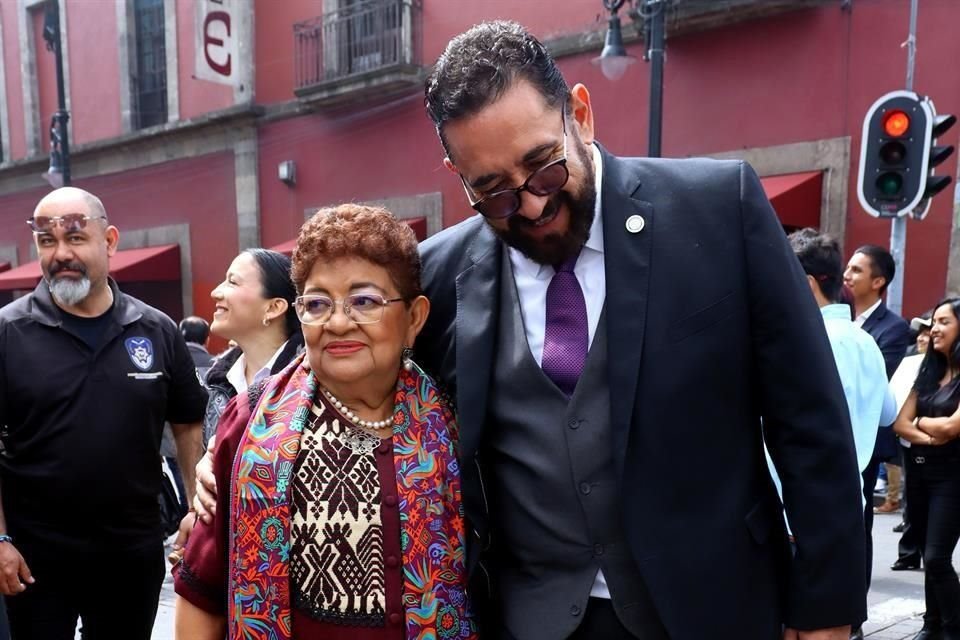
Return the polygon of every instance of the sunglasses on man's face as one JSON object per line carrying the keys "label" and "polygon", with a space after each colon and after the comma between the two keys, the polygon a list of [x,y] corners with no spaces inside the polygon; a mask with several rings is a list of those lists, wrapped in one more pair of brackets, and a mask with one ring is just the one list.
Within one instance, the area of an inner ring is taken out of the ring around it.
{"label": "sunglasses on man's face", "polygon": [[75,213],[58,216],[36,216],[26,221],[34,233],[50,233],[57,225],[67,233],[79,231],[86,228],[88,221],[93,220],[106,220],[106,216],[90,216],[85,214]]}
{"label": "sunglasses on man's face", "polygon": [[565,129],[565,110],[562,109],[563,154],[561,158],[551,161],[530,174],[523,184],[515,188],[506,189],[492,193],[479,199],[475,199],[473,192],[461,173],[460,178],[472,207],[487,219],[503,219],[514,215],[522,205],[520,195],[525,190],[538,197],[550,196],[560,191],[566,184],[569,178],[569,172],[567,166],[567,137]]}

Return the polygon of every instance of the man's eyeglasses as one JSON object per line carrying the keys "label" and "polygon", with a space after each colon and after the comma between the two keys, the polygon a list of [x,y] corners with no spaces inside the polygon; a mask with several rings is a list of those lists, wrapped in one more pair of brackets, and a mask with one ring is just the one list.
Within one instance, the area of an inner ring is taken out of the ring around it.
{"label": "man's eyeglasses", "polygon": [[390,303],[402,301],[404,298],[397,298],[387,299],[377,294],[371,294],[363,293],[350,295],[341,300],[334,300],[324,295],[306,295],[298,296],[295,300],[295,309],[298,317],[303,324],[312,325],[323,325],[330,321],[338,304],[342,306],[344,314],[356,324],[372,324],[381,321],[386,307]]}
{"label": "man's eyeglasses", "polygon": [[460,178],[472,207],[485,217],[495,219],[507,218],[515,214],[521,206],[521,192],[528,191],[536,196],[549,196],[561,190],[570,178],[567,166],[567,137],[565,127],[565,108],[561,109],[563,132],[563,156],[542,166],[531,174],[521,186],[496,192],[476,200],[473,192],[460,173]]}
{"label": "man's eyeglasses", "polygon": [[88,221],[101,219],[106,221],[106,216],[91,216],[79,213],[73,213],[60,216],[36,216],[26,221],[34,233],[49,233],[58,225],[67,233],[79,231],[86,228]]}

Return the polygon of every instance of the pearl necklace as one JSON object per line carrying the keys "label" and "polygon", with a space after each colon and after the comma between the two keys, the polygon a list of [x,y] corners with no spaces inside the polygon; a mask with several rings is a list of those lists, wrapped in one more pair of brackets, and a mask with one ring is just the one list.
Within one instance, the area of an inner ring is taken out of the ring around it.
{"label": "pearl necklace", "polygon": [[360,427],[376,431],[381,430],[393,424],[393,416],[379,421],[371,421],[363,420],[347,407],[328,390],[326,388],[322,388],[323,393],[333,406],[352,422]]}

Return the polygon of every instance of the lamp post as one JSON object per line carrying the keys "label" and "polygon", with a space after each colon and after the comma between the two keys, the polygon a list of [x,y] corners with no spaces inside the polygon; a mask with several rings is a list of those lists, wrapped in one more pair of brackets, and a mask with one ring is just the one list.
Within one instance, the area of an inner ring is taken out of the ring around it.
{"label": "lamp post", "polygon": [[58,101],[58,109],[51,119],[50,130],[50,167],[43,177],[54,187],[67,186],[71,184],[69,143],[67,129],[69,115],[66,109],[59,11],[59,0],[47,0],[45,10],[43,37],[48,50],[53,51],[55,58]]}
{"label": "lamp post", "polygon": [[[648,140],[648,157],[661,157],[663,93],[664,34],[665,26],[664,15],[666,7],[670,0],[629,0],[637,5],[637,9],[629,12],[632,18],[643,21],[644,40],[648,50],[645,57],[651,64]],[[603,5],[610,13],[604,47],[599,57],[594,60],[608,79],[615,80],[622,76],[628,66],[634,61],[634,57],[628,55],[623,44],[620,20],[618,12],[627,0],[603,0]]]}

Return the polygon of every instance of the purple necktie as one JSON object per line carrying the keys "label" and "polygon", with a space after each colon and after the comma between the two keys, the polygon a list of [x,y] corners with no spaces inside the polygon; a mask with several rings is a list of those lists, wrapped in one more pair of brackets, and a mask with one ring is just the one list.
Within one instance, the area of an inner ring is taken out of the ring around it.
{"label": "purple necktie", "polygon": [[586,360],[588,348],[588,329],[586,308],[582,290],[573,270],[578,256],[573,257],[555,268],[556,272],[547,288],[546,303],[546,318],[542,362],[542,369],[561,390],[568,396],[572,395]]}

